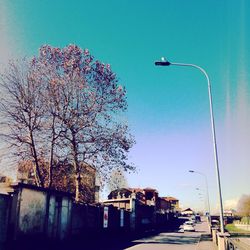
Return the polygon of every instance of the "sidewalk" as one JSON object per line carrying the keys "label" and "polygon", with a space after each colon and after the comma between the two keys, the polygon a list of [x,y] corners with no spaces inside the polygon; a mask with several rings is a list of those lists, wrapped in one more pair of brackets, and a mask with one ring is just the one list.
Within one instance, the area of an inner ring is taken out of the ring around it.
{"label": "sidewalk", "polygon": [[218,247],[217,246],[212,240],[211,234],[209,232],[205,232],[201,234],[200,240],[197,245],[196,248],[196,250],[218,250]]}
{"label": "sidewalk", "polygon": [[218,250],[218,246],[212,241],[212,237],[210,233],[211,232],[203,232],[205,233],[201,233],[200,239],[196,247],[196,250]]}
{"label": "sidewalk", "polygon": [[218,250],[218,248],[216,244],[214,244],[212,240],[208,240],[206,241],[200,241],[197,245],[196,250]]}
{"label": "sidewalk", "polygon": [[204,222],[200,225],[200,228],[198,225],[198,229],[200,229],[201,233],[200,240],[197,245],[196,248],[196,250],[218,250],[218,248],[216,244],[212,241],[212,237],[209,228],[208,223]]}

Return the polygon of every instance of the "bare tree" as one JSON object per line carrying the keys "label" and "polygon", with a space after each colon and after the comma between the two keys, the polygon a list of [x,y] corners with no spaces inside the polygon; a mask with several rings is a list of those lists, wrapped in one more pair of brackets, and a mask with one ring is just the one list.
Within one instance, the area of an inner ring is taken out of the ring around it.
{"label": "bare tree", "polygon": [[123,171],[118,169],[119,170],[115,169],[111,172],[111,174],[107,185],[110,192],[114,191],[115,190],[123,188],[127,188],[128,186],[127,180],[125,175]]}
{"label": "bare tree", "polygon": [[[36,185],[44,187],[45,186],[50,186],[52,177],[51,170],[55,160],[54,153],[54,149],[59,133],[57,133],[59,127],[56,121],[55,115],[50,110],[50,105],[48,105],[48,94],[49,92],[45,85],[44,72],[41,68],[39,69],[34,65],[25,59],[21,61],[13,61],[9,63],[7,71],[1,75],[1,86],[4,93],[3,97],[0,103],[2,120],[2,124],[6,129],[2,134],[10,145],[15,148],[14,153],[17,157],[25,162],[33,162],[34,173]],[[40,70],[40,74],[36,73]]]}
{"label": "bare tree", "polygon": [[134,143],[134,138],[129,134],[128,127],[122,118],[123,114],[127,107],[126,92],[124,88],[119,85],[117,78],[110,66],[94,60],[87,49],[83,51],[75,45],[70,45],[62,49],[45,45],[41,47],[39,56],[33,58],[31,62],[11,63],[7,72],[2,75],[2,86],[5,90],[6,96],[1,103],[1,110],[5,117],[4,123],[11,131],[5,134],[12,146],[16,146],[16,154],[26,160],[32,160],[34,164],[34,170],[37,186],[50,186],[52,178],[52,168],[57,166],[56,161],[66,161],[73,165],[75,176],[75,198],[78,202],[81,179],[84,173],[83,163],[95,166],[100,175],[105,179],[111,170],[118,167],[122,170],[134,170],[134,166],[127,163],[127,153]]}
{"label": "bare tree", "polygon": [[18,63],[13,62],[9,63],[9,67],[7,72],[1,76],[2,88],[5,94],[1,101],[1,109],[3,117],[4,117],[3,124],[8,126],[8,131],[5,135],[8,141],[11,142],[11,145],[16,147],[16,154],[20,157],[30,157],[34,161],[36,184],[43,187],[44,183],[39,166],[39,154],[40,148],[38,148],[39,135],[42,128],[42,121],[44,114],[44,110],[41,91],[41,87],[36,80],[33,79],[28,62],[24,60]]}
{"label": "bare tree", "polygon": [[118,83],[116,76],[112,71],[109,65],[105,65],[94,59],[87,50],[82,51],[80,48],[74,45],[70,45],[62,49],[45,46],[41,47],[40,53],[39,57],[35,58],[33,61],[37,68],[47,67],[47,85],[50,91],[52,105],[55,109],[56,118],[62,123],[63,131],[60,135],[62,147],[67,154],[68,159],[73,163],[75,171],[76,200],[78,200],[79,194],[79,184],[81,181],[81,161],[95,166],[104,175],[115,167],[119,166],[123,169],[128,169],[133,170],[134,166],[127,164],[127,153],[134,141],[128,132],[128,128],[119,117],[126,110],[127,106],[125,91]]}

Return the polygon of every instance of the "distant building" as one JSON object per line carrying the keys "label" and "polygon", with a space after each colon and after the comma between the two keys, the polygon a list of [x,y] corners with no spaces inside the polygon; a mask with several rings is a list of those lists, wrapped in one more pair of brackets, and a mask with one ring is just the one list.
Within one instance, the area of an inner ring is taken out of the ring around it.
{"label": "distant building", "polygon": [[[99,186],[96,185],[96,169],[92,166],[86,163],[80,163],[81,175],[81,181],[79,189],[79,201],[85,203],[95,203],[99,202]],[[72,193],[73,195],[75,192],[75,173],[74,166],[67,162],[58,162],[52,170],[52,182],[50,188],[54,190]],[[34,164],[30,161],[24,161],[19,163],[18,168],[18,181],[27,184],[36,185],[35,177],[34,172]],[[48,187],[48,175],[49,177],[48,168],[48,163],[43,163],[43,179],[46,187]]]}
{"label": "distant building", "polygon": [[163,214],[171,212],[171,203],[163,198],[161,197],[159,197],[158,200],[158,209],[157,209],[159,213]]}
{"label": "distant building", "polygon": [[102,203],[112,205],[119,208],[123,208],[126,210],[131,210],[133,205],[133,200],[135,200],[138,205],[152,206],[155,207],[157,206],[158,196],[158,192],[156,189],[150,188],[140,189],[142,188],[123,188],[112,191],[108,196],[108,200],[107,200]]}
{"label": "distant building", "polygon": [[105,205],[111,205],[119,209],[123,209],[130,212],[130,218],[131,228],[135,228],[138,226],[149,227],[156,223],[156,213],[158,205],[158,193],[156,189],[150,188],[143,188],[145,189],[137,188],[122,188],[113,191],[108,195],[108,199],[102,203]]}
{"label": "distant building", "polygon": [[224,210],[223,215],[226,217],[231,217],[235,216],[236,212],[235,210],[231,209],[229,210]]}
{"label": "distant building", "polygon": [[[96,169],[92,166],[88,164],[84,163],[80,163],[81,175],[81,180],[79,188],[79,201],[81,202],[88,203],[92,203],[99,202],[98,197],[99,190],[97,186],[96,185]],[[58,170],[53,173],[53,178],[51,188],[57,190],[66,192],[75,193],[75,173],[74,168],[72,164],[64,163],[60,163],[62,164],[58,164],[57,169]]]}
{"label": "distant building", "polygon": [[195,214],[193,210],[190,208],[188,208],[186,209],[182,211],[181,210],[181,215],[186,216],[191,216]]}
{"label": "distant building", "polygon": [[128,210],[126,211],[131,211],[132,209],[132,203],[133,199],[135,199],[139,200],[141,194],[137,194],[132,195],[132,191],[126,188],[123,188],[112,191],[108,196],[108,200],[103,201],[104,204],[109,205],[113,205],[113,206],[118,208]]}
{"label": "distant building", "polygon": [[169,208],[171,212],[179,212],[180,210],[179,204],[179,200],[174,197],[169,196],[165,197],[161,197],[162,200],[165,200],[161,202],[164,203],[164,202],[168,203]]}
{"label": "distant building", "polygon": [[174,213],[179,212],[179,200],[173,197],[159,197],[158,192],[156,189],[152,188],[123,188],[112,191],[108,196],[108,199],[103,202],[105,204],[112,205],[116,207],[125,209],[126,210],[131,211],[133,202],[131,201],[135,200],[137,205],[142,205],[146,206],[153,207],[155,211],[162,214],[167,213]]}
{"label": "distant building", "polygon": [[0,174],[0,194],[10,194],[8,193],[13,192],[13,188],[10,186],[13,181],[12,180],[12,179],[6,176],[1,176]]}

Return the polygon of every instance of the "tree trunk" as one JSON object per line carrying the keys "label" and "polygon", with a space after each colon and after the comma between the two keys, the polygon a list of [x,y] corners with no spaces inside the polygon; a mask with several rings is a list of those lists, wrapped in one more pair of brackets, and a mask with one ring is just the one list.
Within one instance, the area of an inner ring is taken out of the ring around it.
{"label": "tree trunk", "polygon": [[75,201],[78,202],[79,202],[79,196],[80,188],[81,178],[79,165],[78,158],[78,146],[76,141],[75,134],[73,131],[71,131],[72,135],[72,143],[73,153],[74,161],[75,177]]}
{"label": "tree trunk", "polygon": [[32,132],[30,132],[31,143],[31,147],[30,145],[31,152],[34,158],[35,164],[35,169],[34,173],[35,175],[36,185],[39,186],[44,187],[44,184],[42,180],[41,179],[41,175],[39,167],[38,158],[36,151],[35,145]]}
{"label": "tree trunk", "polygon": [[48,188],[50,188],[52,183],[52,170],[54,157],[54,153],[55,137],[55,116],[53,116],[52,131],[51,149],[50,153],[50,157],[49,172],[48,184]]}
{"label": "tree trunk", "polygon": [[50,188],[52,183],[52,173],[53,159],[54,146],[54,142],[52,142],[51,149],[50,162],[49,166],[49,170],[48,173],[49,171],[48,184],[48,188]]}
{"label": "tree trunk", "polygon": [[75,201],[78,202],[79,202],[79,190],[81,181],[81,177],[80,174],[81,173],[75,175]]}

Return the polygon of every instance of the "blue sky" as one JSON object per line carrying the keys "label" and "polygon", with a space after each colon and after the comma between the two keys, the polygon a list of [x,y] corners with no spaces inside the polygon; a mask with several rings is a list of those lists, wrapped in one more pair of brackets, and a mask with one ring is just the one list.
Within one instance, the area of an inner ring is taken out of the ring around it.
{"label": "blue sky", "polygon": [[71,43],[76,44],[83,48],[88,48],[95,57],[106,63],[110,63],[123,85],[127,88],[128,100],[128,110],[126,117],[137,142],[130,154],[130,158],[138,167],[138,173],[127,176],[129,185],[136,187],[155,187],[162,196],[170,195],[179,198],[183,207],[192,206],[200,209],[204,208],[204,202],[199,200],[196,187],[204,188],[204,181],[199,175],[187,173],[190,168],[207,174],[212,210],[217,208],[217,190],[213,152],[206,78],[197,70],[192,68],[170,67],[160,68],[154,66],[154,61],[163,56],[174,62],[194,63],[205,68],[211,78],[218,146],[224,207],[233,207],[241,194],[249,194],[250,186],[249,178],[250,172],[249,164],[250,132],[250,105],[249,86],[250,30],[246,28],[250,21],[250,2],[246,0],[202,0],[191,0],[187,1],[175,0],[164,0],[154,1],[146,0],[68,1],[56,0],[52,1],[46,0],[16,0],[10,1],[2,0],[0,4],[0,58],[1,68],[10,57],[32,56],[37,53],[40,46],[44,44],[63,47]]}

